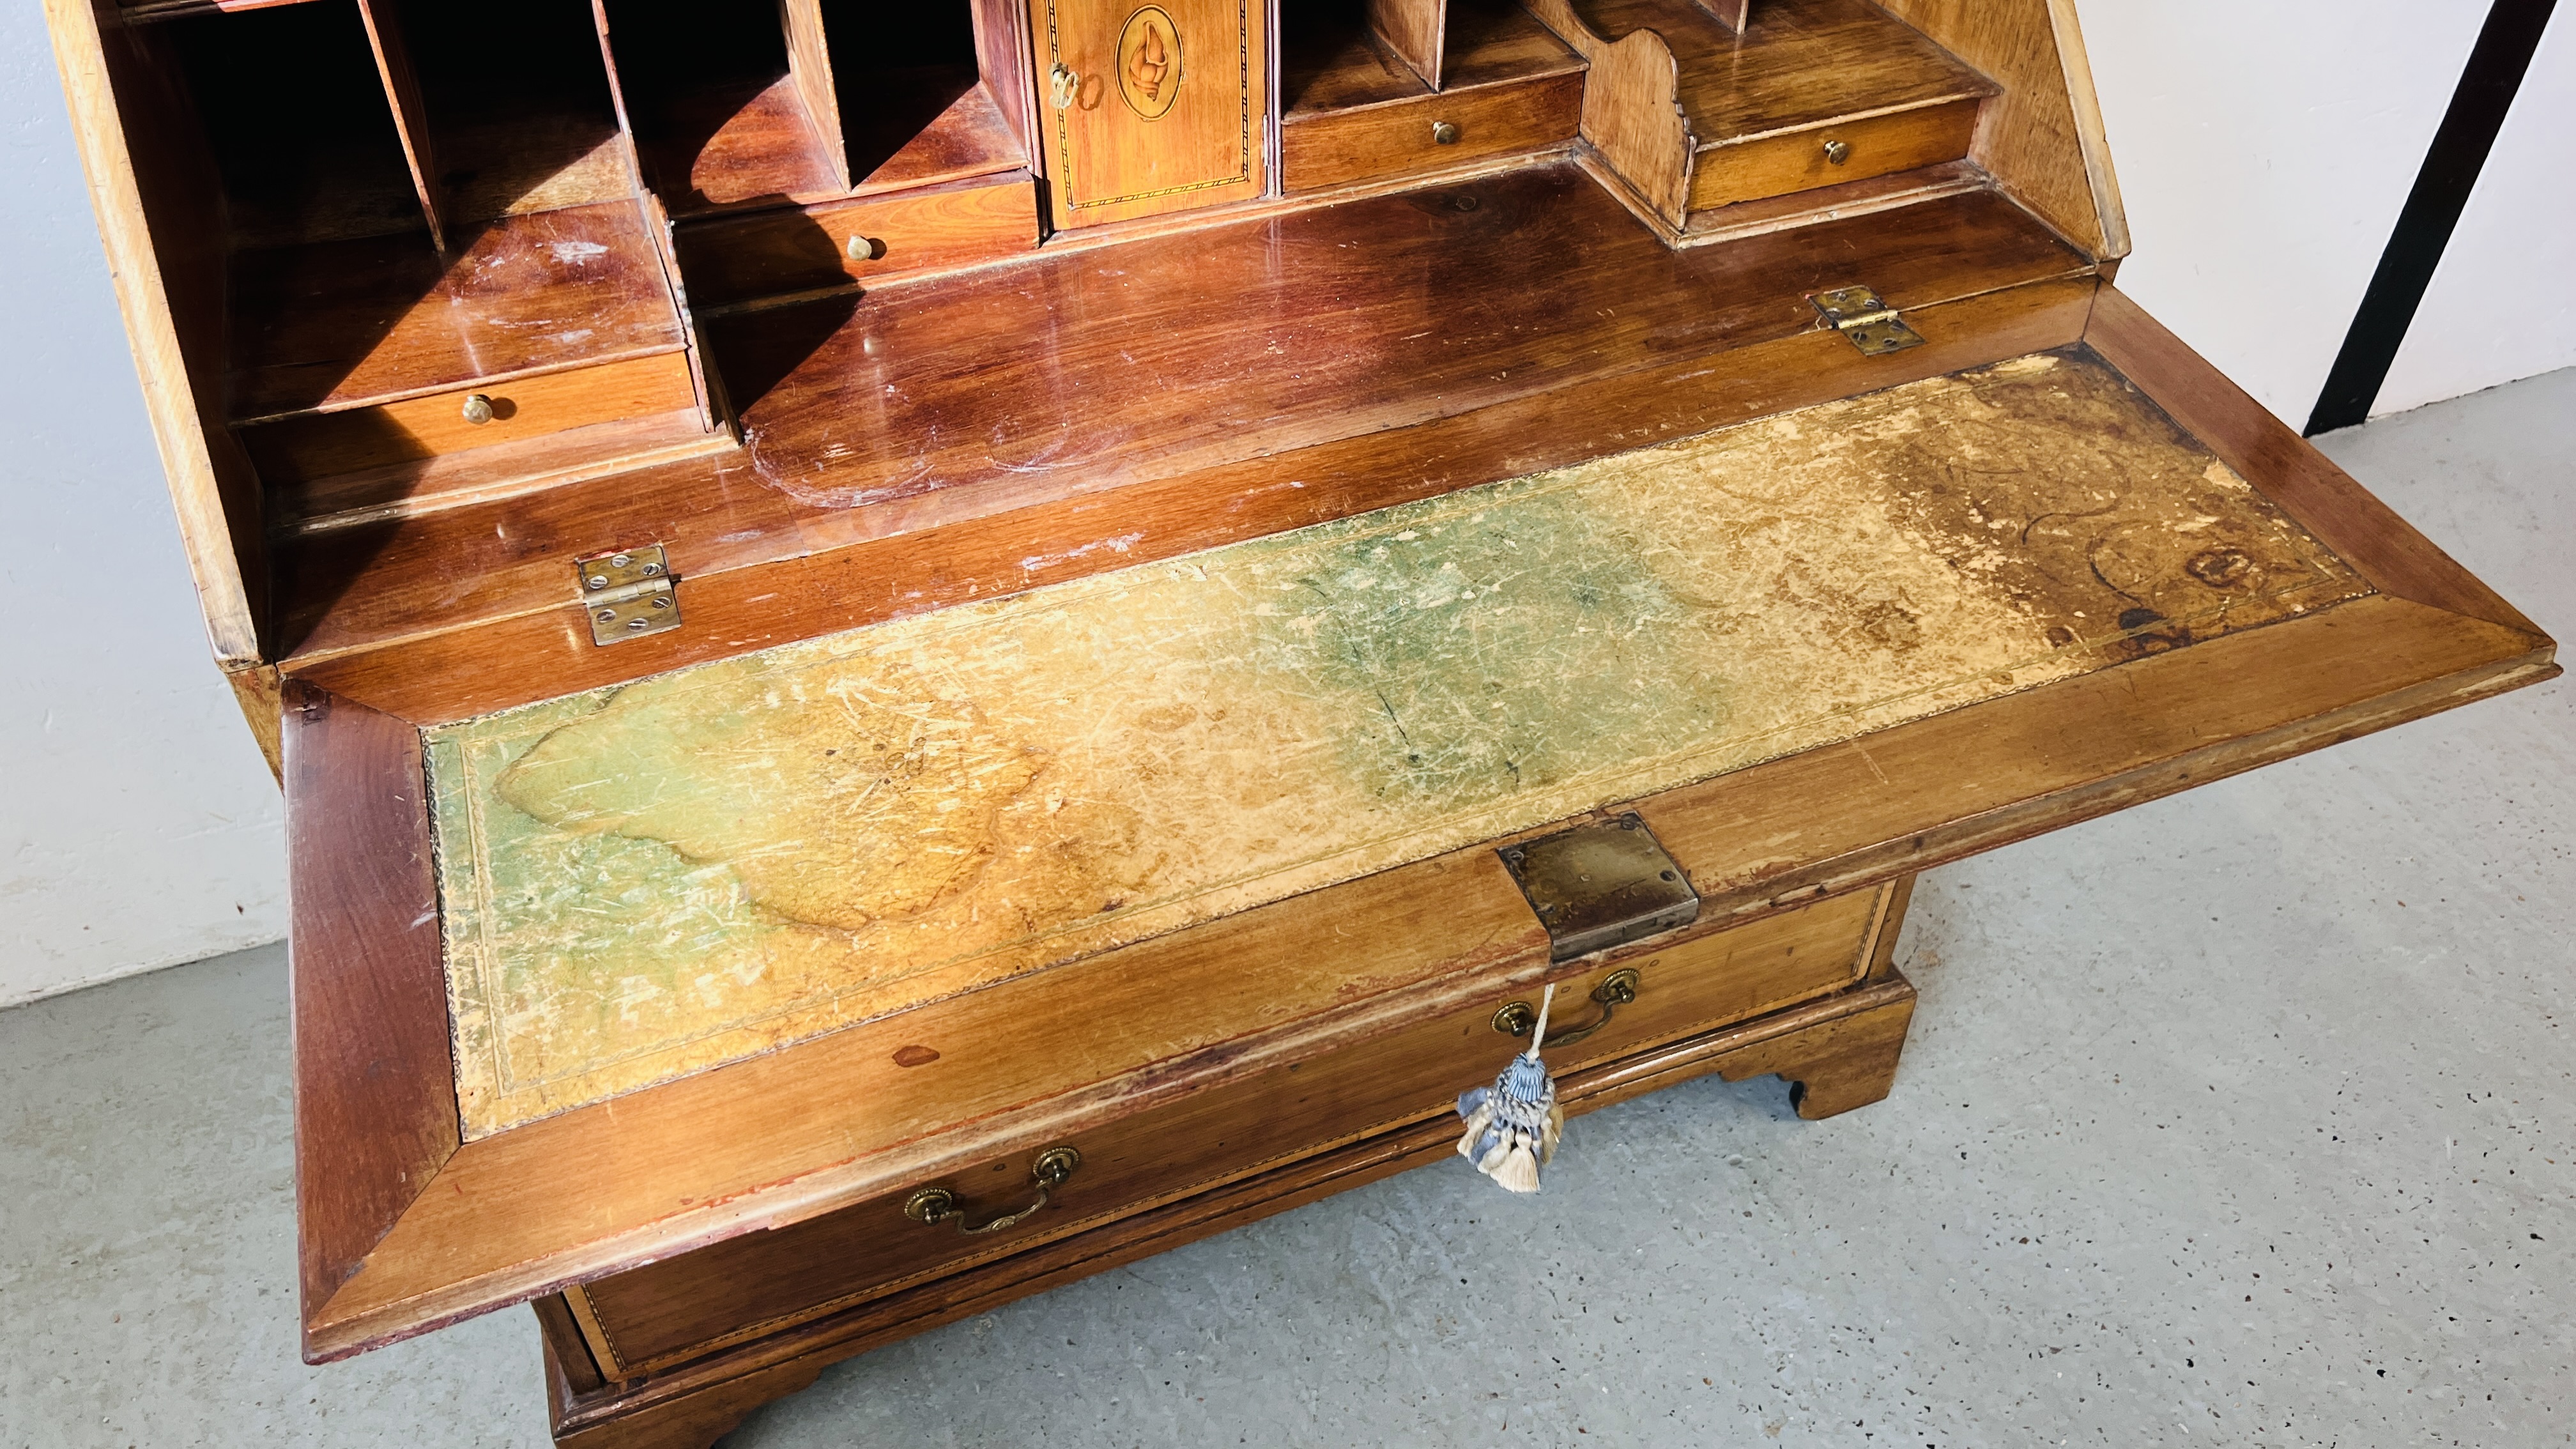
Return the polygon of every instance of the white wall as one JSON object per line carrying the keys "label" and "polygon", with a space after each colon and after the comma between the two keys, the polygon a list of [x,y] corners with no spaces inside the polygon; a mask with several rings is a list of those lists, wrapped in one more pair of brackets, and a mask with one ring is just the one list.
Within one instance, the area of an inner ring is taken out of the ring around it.
{"label": "white wall", "polygon": [[37,0],[0,0],[0,338],[0,409],[7,442],[0,450],[0,620],[13,666],[0,697],[0,1006],[127,973],[276,939],[285,931],[281,817],[277,791],[209,653],[106,270]]}
{"label": "white wall", "polygon": [[[2291,425],[2304,426],[2411,187],[2487,12],[2489,0],[2077,0],[2134,239],[2119,285]],[[2550,281],[2576,273],[2576,165],[2576,21],[2562,11],[2553,23],[2375,411],[2406,409],[2576,363],[2576,303]],[[2482,290],[2499,278],[2527,279],[2542,312],[2535,324],[2510,319]]]}
{"label": "white wall", "polygon": [[2480,180],[2377,400],[2375,413],[2400,411],[2576,363],[2576,231],[2576,9],[2562,5],[2545,35]]}
{"label": "white wall", "polygon": [[[86,198],[36,0],[0,0],[0,273],[6,287],[0,389],[11,445],[0,451],[0,616],[16,666],[0,704],[0,1004],[276,938],[285,927],[280,811],[274,788],[207,654]],[[2121,284],[2284,417],[2303,423],[2396,216],[2487,6],[2484,0],[2081,0],[2082,12],[2137,244]],[[2576,91],[2568,21],[2559,19],[2382,403],[2405,407],[2576,362],[2565,278],[2576,271],[2566,185]],[[2549,325],[2513,323],[2480,290],[2498,277],[2537,284]]]}

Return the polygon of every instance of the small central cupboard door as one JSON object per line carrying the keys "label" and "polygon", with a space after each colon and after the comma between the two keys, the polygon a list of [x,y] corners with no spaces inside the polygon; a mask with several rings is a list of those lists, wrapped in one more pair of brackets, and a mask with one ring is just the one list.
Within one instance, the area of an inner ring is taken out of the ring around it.
{"label": "small central cupboard door", "polygon": [[1052,223],[1059,230],[1256,198],[1266,190],[1267,28],[1263,6],[1253,0],[1031,0]]}

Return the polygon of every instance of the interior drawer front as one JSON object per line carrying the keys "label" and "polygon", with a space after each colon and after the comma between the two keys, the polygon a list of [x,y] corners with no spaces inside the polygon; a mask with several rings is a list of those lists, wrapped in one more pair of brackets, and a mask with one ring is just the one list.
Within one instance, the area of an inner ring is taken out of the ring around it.
{"label": "interior drawer front", "polygon": [[[1032,250],[1039,239],[1034,184],[1016,172],[1009,181],[961,183],[937,189],[788,211],[724,217],[681,226],[675,243],[693,306],[708,306],[977,263]],[[853,256],[853,238],[868,243]]]}
{"label": "interior drawer front", "polygon": [[[1283,121],[1280,129],[1283,188],[1289,194],[1437,169],[1463,162],[1541,149],[1571,141],[1577,134],[1584,78],[1579,71],[1492,85]],[[1456,139],[1447,145],[1436,141],[1434,127],[1442,122],[1456,128]]]}
{"label": "interior drawer front", "polygon": [[[301,482],[437,457],[619,419],[657,415],[698,406],[686,355],[676,351],[595,366],[466,387],[381,405],[284,419],[242,428],[242,439],[264,476],[274,482]],[[469,416],[469,399],[483,398],[491,411],[481,423]]]}
{"label": "interior drawer front", "polygon": [[[1971,147],[1980,101],[1970,97],[1936,105],[1702,150],[1696,159],[1688,205],[1694,211],[1871,178],[1964,158]],[[1840,163],[1834,162],[1832,146],[1842,146]]]}
{"label": "interior drawer front", "polygon": [[[1518,1046],[1494,1027],[1499,999],[1297,1065],[1274,1069],[1075,1138],[1082,1165],[1044,1209],[1014,1227],[978,1237],[909,1220],[901,1209],[912,1188],[788,1227],[749,1235],[592,1284],[575,1299],[623,1373],[642,1372],[1199,1191],[1352,1140],[1452,1111],[1458,1093],[1491,1080]],[[1546,1052],[1554,1072],[1601,1061],[1828,994],[1861,976],[1885,892],[1869,890],[1730,930],[1710,931],[1656,950],[1583,963],[1560,979],[1552,1032],[1574,1032],[1600,1013],[1585,995],[1617,968],[1637,971],[1636,997],[1596,1033]],[[1031,1201],[1030,1163],[1053,1142],[1030,1142],[1024,1150],[937,1181],[962,1199],[974,1224],[1017,1210]]]}

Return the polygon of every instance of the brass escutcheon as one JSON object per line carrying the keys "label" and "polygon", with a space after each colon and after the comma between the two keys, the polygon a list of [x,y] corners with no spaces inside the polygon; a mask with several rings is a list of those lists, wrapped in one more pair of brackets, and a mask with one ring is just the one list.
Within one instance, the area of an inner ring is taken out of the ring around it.
{"label": "brass escutcheon", "polygon": [[[1603,980],[1589,995],[1602,1009],[1598,1018],[1579,1027],[1553,1032],[1545,1046],[1571,1045],[1598,1031],[1609,1023],[1617,1007],[1636,1001],[1640,976],[1634,968],[1622,968]],[[1493,1030],[1514,1037],[1527,1037],[1535,1026],[1536,1010],[1528,1001],[1513,1001],[1498,1009],[1492,1020]]]}
{"label": "brass escutcheon", "polygon": [[995,1232],[1018,1225],[1048,1205],[1051,1191],[1064,1185],[1081,1165],[1081,1154],[1070,1145],[1059,1145],[1042,1151],[1031,1164],[1031,1178],[1038,1196],[1026,1207],[976,1226],[968,1226],[964,1207],[954,1192],[944,1187],[923,1187],[909,1196],[901,1207],[905,1216],[926,1225],[936,1225],[944,1221],[953,1223],[961,1234],[974,1235]]}

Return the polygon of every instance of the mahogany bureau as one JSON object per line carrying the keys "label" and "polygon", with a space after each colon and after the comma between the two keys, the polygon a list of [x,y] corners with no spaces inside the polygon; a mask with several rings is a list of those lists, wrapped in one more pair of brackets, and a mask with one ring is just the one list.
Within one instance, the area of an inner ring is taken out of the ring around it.
{"label": "mahogany bureau", "polygon": [[1546,1064],[1574,1114],[1699,1074],[1783,1077],[1810,1118],[1888,1093],[1915,1002],[1891,955],[1922,868],[2553,675],[2555,645],[2115,290],[2128,239],[2071,0],[531,0],[489,18],[421,0],[46,0],[102,226],[216,655],[282,778],[290,825],[302,1320],[307,1357],[330,1360],[520,1302],[541,1318],[559,1444],[697,1449],[838,1357],[1452,1153],[1458,1099],[1522,1049],[1553,986]]}

